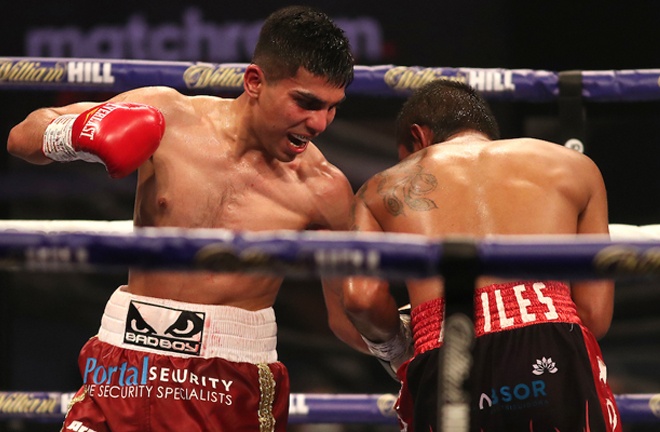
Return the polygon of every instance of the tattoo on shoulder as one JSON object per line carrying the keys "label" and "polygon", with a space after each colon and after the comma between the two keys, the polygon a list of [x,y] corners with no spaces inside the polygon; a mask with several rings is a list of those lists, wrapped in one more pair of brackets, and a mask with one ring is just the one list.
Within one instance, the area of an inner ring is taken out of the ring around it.
{"label": "tattoo on shoulder", "polygon": [[403,215],[406,207],[410,208],[413,211],[429,211],[438,208],[435,202],[427,196],[437,188],[438,182],[436,177],[432,174],[424,171],[422,166],[416,165],[413,172],[400,176],[388,174],[380,174],[377,190],[379,195],[383,198],[384,205],[387,211],[394,216]]}

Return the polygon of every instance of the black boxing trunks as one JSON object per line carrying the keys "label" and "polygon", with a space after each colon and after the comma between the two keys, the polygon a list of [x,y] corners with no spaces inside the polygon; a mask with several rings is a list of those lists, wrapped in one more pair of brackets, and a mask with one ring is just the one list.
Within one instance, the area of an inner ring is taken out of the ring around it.
{"label": "black boxing trunks", "polygon": [[87,341],[80,354],[79,361],[83,384],[72,400],[62,430],[80,432],[123,431],[233,431],[240,430],[285,432],[288,418],[290,388],[288,373],[284,365],[277,361],[275,316],[272,308],[253,312],[234,307],[192,304],[128,294],[121,286],[111,297],[106,306],[98,335]]}
{"label": "black boxing trunks", "polygon": [[[582,325],[570,295],[570,288],[561,282],[521,282],[492,285],[478,289],[475,294],[475,332],[477,337],[473,351],[473,365],[468,383],[470,391],[470,431],[553,431],[621,431],[620,417],[607,378],[606,368],[597,341],[588,329]],[[398,370],[402,388],[397,406],[402,429],[410,432],[436,430],[438,356],[442,342],[442,328],[440,324],[444,313],[443,300],[432,300],[412,310],[413,335],[415,339],[415,358]]]}

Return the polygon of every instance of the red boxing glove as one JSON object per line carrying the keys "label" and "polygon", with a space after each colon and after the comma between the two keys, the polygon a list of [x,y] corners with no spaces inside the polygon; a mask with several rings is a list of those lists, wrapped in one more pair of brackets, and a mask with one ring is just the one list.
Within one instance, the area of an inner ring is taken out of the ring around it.
{"label": "red boxing glove", "polygon": [[133,172],[149,158],[158,147],[165,130],[165,122],[162,113],[157,109],[151,106],[133,103],[105,103],[79,114],[63,115],[53,120],[48,126],[44,134],[42,149],[44,155],[53,160],[63,162],[78,160],[103,163],[111,178],[122,178]]}

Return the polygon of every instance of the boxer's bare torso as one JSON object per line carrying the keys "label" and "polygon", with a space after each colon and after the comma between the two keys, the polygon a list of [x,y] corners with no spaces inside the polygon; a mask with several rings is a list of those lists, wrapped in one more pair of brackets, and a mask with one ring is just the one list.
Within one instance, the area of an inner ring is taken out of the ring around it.
{"label": "boxer's bare torso", "polygon": [[[135,102],[154,106],[163,113],[166,129],[158,149],[139,169],[134,214],[135,226],[198,228],[217,228],[252,231],[271,230],[348,229],[348,210],[353,200],[353,191],[345,176],[325,158],[311,140],[325,129],[334,118],[336,106],[344,99],[344,89],[328,84],[326,80],[301,69],[297,75],[263,87],[258,97],[249,98],[245,93],[233,100],[209,96],[187,96],[168,88],[143,88],[120,94],[109,101],[116,102]],[[230,305],[254,311],[272,306],[282,281],[281,277],[238,273],[186,272],[148,272],[131,270],[127,290],[135,294],[196,303]],[[81,112],[95,104],[80,103],[66,107],[41,110],[27,118],[23,128],[17,128],[9,147],[16,154],[33,163],[51,163],[40,152],[41,135],[49,119],[64,114]],[[24,148],[11,145],[19,142]]]}

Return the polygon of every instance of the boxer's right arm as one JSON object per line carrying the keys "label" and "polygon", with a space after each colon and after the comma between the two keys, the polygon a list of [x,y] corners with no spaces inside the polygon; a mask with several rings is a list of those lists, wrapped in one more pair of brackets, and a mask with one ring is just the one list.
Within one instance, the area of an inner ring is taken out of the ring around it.
{"label": "boxer's right arm", "polygon": [[7,146],[8,153],[14,156],[33,164],[42,165],[54,162],[44,155],[42,150],[44,133],[48,125],[56,118],[62,115],[73,114],[78,114],[99,104],[98,103],[82,102],[65,107],[57,108],[41,108],[34,111],[27,116],[24,120],[13,127],[10,132],[8,137]]}
{"label": "boxer's right arm", "polygon": [[[41,139],[41,151],[46,159],[41,158],[34,149],[39,137],[32,135],[41,128],[30,129],[30,122],[37,123],[48,119],[47,114],[38,112],[20,125],[10,135],[8,146],[9,152],[34,163],[48,163],[47,159],[62,162],[77,160],[103,163],[111,177],[120,178],[130,174],[149,158],[157,148],[164,133],[165,123],[162,113],[157,109],[148,105],[125,102],[109,102],[95,105],[81,113],[68,113],[72,108],[59,111],[53,109],[58,115],[49,122]],[[78,109],[84,105],[76,104]],[[39,114],[46,115],[40,119]]]}

